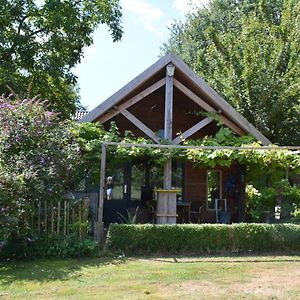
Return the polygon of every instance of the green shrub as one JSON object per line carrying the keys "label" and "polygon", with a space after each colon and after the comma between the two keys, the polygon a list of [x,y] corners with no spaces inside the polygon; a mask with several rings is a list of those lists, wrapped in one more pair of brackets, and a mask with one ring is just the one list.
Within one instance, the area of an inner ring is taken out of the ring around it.
{"label": "green shrub", "polygon": [[251,216],[251,220],[255,222],[259,222],[264,221],[266,211],[274,212],[275,205],[281,205],[281,218],[284,220],[289,220],[293,216],[295,211],[300,207],[300,188],[296,186],[291,186],[287,180],[279,180],[273,184],[273,187],[265,188],[261,189],[261,191],[257,190],[253,185],[247,185],[246,188],[247,210],[248,214]]}
{"label": "green shrub", "polygon": [[99,250],[99,246],[96,241],[89,239],[81,239],[76,236],[48,236],[42,237],[42,236],[35,239],[25,238],[10,239],[5,242],[0,250],[0,259],[22,259],[45,258],[49,258],[53,257],[58,258],[66,258],[83,257],[94,256],[98,254]]}
{"label": "green shrub", "polygon": [[155,225],[147,224],[143,225],[111,224],[110,226],[106,245],[108,249],[129,254],[179,253],[186,254],[190,253],[197,254],[223,253],[234,252],[247,252],[252,251],[257,252],[296,251],[300,251],[300,226],[292,224],[251,224],[241,223],[230,225],[207,224],[159,225]]}

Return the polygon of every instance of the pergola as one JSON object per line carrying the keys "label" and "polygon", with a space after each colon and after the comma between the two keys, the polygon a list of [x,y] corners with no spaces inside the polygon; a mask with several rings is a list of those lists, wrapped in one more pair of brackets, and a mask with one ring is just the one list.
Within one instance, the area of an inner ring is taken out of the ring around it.
{"label": "pergola", "polygon": [[[265,150],[270,151],[275,150],[291,150],[286,154],[291,155],[300,153],[300,146],[248,146],[239,147],[233,146],[199,146],[179,145],[169,144],[171,145],[159,144],[146,144],[115,142],[103,142],[101,152],[100,175],[100,182],[99,197],[97,219],[95,223],[95,238],[98,242],[102,242],[104,239],[103,207],[104,202],[106,170],[106,161],[107,147],[112,146],[123,147],[127,148],[131,147],[150,148],[171,149],[188,150],[186,149],[205,150],[233,150],[237,151],[246,150]],[[160,224],[176,224],[176,198],[171,188],[165,190],[161,197],[158,198],[158,210],[156,214],[161,217],[167,217],[160,222]]]}

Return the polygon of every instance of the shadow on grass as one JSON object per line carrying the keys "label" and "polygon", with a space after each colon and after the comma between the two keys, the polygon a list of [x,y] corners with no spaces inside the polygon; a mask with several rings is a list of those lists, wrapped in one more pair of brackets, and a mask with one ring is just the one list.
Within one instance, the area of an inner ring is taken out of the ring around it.
{"label": "shadow on grass", "polygon": [[107,256],[90,258],[66,259],[39,259],[31,261],[25,261],[9,262],[2,264],[0,262],[0,286],[9,285],[16,281],[21,282],[26,282],[31,281],[43,283],[49,281],[66,281],[72,279],[77,279],[82,276],[81,271],[86,268],[101,268],[111,264],[112,265],[120,265],[129,261],[133,261],[141,259],[151,260],[163,263],[168,263],[173,264],[177,263],[182,264],[205,263],[274,263],[295,262],[300,263],[300,255],[293,255],[285,256],[281,254],[276,255],[272,254],[265,254],[263,255],[232,255],[228,256],[224,255],[196,256],[190,255],[182,256],[178,255],[143,256],[133,256],[125,257]]}
{"label": "shadow on grass", "polygon": [[41,282],[58,280],[59,281],[65,281],[71,278],[75,279],[81,276],[80,271],[85,268],[94,267],[100,268],[110,264],[119,265],[126,262],[128,258],[117,258],[107,256],[109,257],[80,258],[76,259],[39,259],[31,261],[23,261],[0,263],[0,285],[9,285],[15,281],[34,281]]}

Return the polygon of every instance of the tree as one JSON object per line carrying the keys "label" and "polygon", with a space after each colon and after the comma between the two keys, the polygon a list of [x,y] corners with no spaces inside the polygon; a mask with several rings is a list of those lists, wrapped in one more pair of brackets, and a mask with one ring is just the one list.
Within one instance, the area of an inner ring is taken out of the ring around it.
{"label": "tree", "polygon": [[41,99],[48,99],[50,108],[61,113],[62,117],[68,117],[75,109],[75,104],[79,102],[79,98],[76,88],[76,78],[71,69],[81,60],[84,47],[91,45],[93,41],[92,34],[96,27],[101,23],[106,24],[111,32],[114,41],[120,40],[122,33],[120,21],[121,15],[119,0],[46,0],[42,1],[26,0],[18,0],[12,1],[0,0],[0,94],[6,95],[10,93],[8,87],[20,96],[27,96],[28,92],[32,96],[40,95]]}
{"label": "tree", "polygon": [[208,6],[199,9],[188,15],[185,22],[176,22],[171,28],[171,36],[167,43],[163,45],[163,52],[171,51],[178,54],[203,78],[255,126],[274,143],[300,145],[300,116],[299,112],[300,86],[300,0],[212,0]]}

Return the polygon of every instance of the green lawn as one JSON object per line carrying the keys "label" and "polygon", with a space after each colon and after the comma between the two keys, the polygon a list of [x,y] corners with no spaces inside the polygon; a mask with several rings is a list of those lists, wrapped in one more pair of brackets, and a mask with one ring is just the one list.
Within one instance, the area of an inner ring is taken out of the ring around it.
{"label": "green lawn", "polygon": [[39,260],[32,262],[22,262],[6,264],[0,267],[0,299],[130,299],[300,299],[300,256],[279,256],[257,257],[251,256],[249,257],[180,258],[122,258],[116,259],[100,258],[73,260]]}

